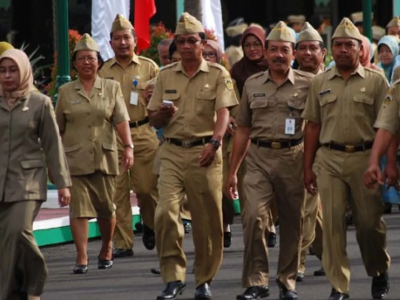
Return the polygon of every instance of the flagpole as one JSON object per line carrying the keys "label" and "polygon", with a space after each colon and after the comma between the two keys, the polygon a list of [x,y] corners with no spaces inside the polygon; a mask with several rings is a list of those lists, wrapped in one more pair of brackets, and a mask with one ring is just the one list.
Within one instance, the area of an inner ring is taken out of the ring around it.
{"label": "flagpole", "polygon": [[57,63],[56,91],[53,101],[54,105],[56,104],[58,96],[58,91],[59,87],[66,83],[70,82],[70,68],[69,45],[69,36],[68,13],[68,0],[54,0],[53,3],[55,6],[56,34],[56,41]]}

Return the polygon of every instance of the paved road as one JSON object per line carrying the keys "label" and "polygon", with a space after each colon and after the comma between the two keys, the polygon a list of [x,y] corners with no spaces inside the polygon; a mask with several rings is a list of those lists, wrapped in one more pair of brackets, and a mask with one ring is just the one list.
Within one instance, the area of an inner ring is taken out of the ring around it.
{"label": "paved road", "polygon": [[[89,245],[90,267],[89,272],[85,275],[72,275],[72,269],[75,257],[73,244],[44,248],[42,250],[47,260],[49,269],[49,277],[44,296],[44,300],[134,300],[154,300],[164,287],[161,278],[149,272],[150,268],[157,266],[156,252],[146,250],[142,244],[140,237],[136,235],[135,257],[116,260],[112,270],[98,270],[96,259],[100,245],[99,241],[91,241]],[[241,226],[237,218],[237,223],[233,225],[233,242],[232,247],[225,251],[223,264],[212,286],[212,290],[215,300],[234,300],[243,290],[241,286],[241,276],[243,249]],[[371,279],[366,276],[355,239],[354,229],[350,228],[348,235],[348,254],[351,260],[352,270],[351,299],[358,300],[370,299],[370,287]],[[392,258],[392,267],[390,271],[391,289],[388,299],[400,299],[400,261],[399,257],[400,245],[400,215],[398,212],[386,217],[389,232],[388,237],[389,252]],[[330,292],[330,286],[325,277],[312,277],[313,271],[319,267],[319,261],[313,256],[308,256],[307,271],[310,275],[306,277],[304,282],[298,284],[299,299],[312,300],[327,299]],[[187,274],[187,289],[178,299],[186,300],[193,299],[195,288],[193,274]],[[184,242],[184,248],[187,254],[189,266],[193,264],[194,250],[191,235],[186,235]],[[276,274],[277,259],[279,247],[270,250],[270,264],[271,274]],[[278,289],[275,282],[271,280],[270,288],[271,292],[269,299],[278,299]]]}

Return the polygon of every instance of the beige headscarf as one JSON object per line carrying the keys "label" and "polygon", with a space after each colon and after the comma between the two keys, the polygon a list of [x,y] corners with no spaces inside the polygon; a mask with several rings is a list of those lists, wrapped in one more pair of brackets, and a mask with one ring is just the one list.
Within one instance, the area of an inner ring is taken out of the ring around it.
{"label": "beige headscarf", "polygon": [[0,96],[5,98],[12,103],[16,101],[16,100],[25,96],[31,91],[34,90],[33,79],[33,74],[31,65],[28,57],[23,50],[15,49],[9,49],[4,52],[0,57],[0,62],[5,58],[12,59],[17,65],[19,69],[20,75],[20,82],[18,88],[10,93],[4,91],[1,84],[0,82]]}

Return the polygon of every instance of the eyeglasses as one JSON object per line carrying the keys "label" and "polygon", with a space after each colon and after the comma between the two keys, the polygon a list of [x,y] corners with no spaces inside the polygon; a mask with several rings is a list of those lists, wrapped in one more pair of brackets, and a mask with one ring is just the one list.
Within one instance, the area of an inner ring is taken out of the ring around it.
{"label": "eyeglasses", "polygon": [[88,61],[92,63],[96,61],[97,59],[97,57],[89,56],[85,56],[77,58],[76,59],[77,61],[84,62]]}
{"label": "eyeglasses", "polygon": [[210,58],[214,58],[218,55],[214,52],[207,52],[203,51],[202,54],[203,58],[209,57]]}
{"label": "eyeglasses", "polygon": [[194,38],[192,38],[184,39],[179,38],[175,40],[176,44],[183,45],[187,43],[190,45],[194,45],[199,42],[201,41],[201,40]]}

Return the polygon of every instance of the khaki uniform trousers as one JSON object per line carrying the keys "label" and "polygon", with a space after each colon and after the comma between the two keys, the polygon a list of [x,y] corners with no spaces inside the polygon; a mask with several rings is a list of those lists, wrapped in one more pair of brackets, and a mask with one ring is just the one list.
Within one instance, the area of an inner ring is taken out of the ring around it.
{"label": "khaki uniform trousers", "polygon": [[306,195],[305,197],[304,210],[303,227],[302,248],[300,258],[299,268],[298,272],[305,273],[305,265],[308,248],[311,247],[317,258],[321,260],[322,256],[322,215],[322,211],[319,194],[315,195],[311,195],[305,191]]}
{"label": "khaki uniform trousers", "polygon": [[27,295],[41,296],[47,276],[47,270],[45,262],[33,235],[33,222],[39,212],[42,202],[40,201],[23,201],[19,202],[9,203],[0,202],[0,284],[1,300],[23,300],[27,299]]}
{"label": "khaki uniform trousers", "polygon": [[221,150],[217,151],[213,162],[208,168],[200,167],[199,158],[203,150],[203,145],[191,148],[184,148],[167,143],[163,143],[160,150],[161,167],[158,187],[160,195],[155,217],[156,246],[158,252],[162,277],[165,283],[179,280],[184,281],[186,274],[186,257],[182,248],[182,243],[184,235],[184,230],[180,216],[180,208],[184,193],[186,193],[192,218],[192,233],[195,250],[195,258],[194,265],[196,286],[212,281],[220,267],[222,261],[223,249],[222,202],[222,157]]}
{"label": "khaki uniform trousers", "polygon": [[380,193],[380,189],[367,189],[363,183],[363,174],[368,166],[368,161],[371,151],[348,153],[332,150],[322,146],[318,151],[314,167],[317,178],[318,189],[321,199],[323,215],[323,244],[322,265],[333,288],[342,293],[349,293],[350,267],[346,251],[346,207],[351,193],[350,202],[356,230],[356,237],[368,276],[377,276],[388,270],[390,263],[390,258],[386,250],[386,225],[382,217],[383,211],[383,204]]}
{"label": "khaki uniform trousers", "polygon": [[268,285],[269,281],[268,251],[266,238],[268,231],[268,220],[269,216],[268,209],[275,196],[280,224],[280,250],[278,262],[277,279],[289,290],[295,289],[301,246],[302,226],[304,203],[303,164],[303,145],[280,150],[259,147],[251,143],[246,159],[247,167],[244,183],[246,198],[242,219],[243,223],[245,249],[244,254],[244,264],[242,278],[242,283],[245,288],[253,286]]}
{"label": "khaki uniform trousers", "polygon": [[[154,215],[158,200],[157,181],[157,176],[152,172],[154,161],[158,147],[159,142],[155,133],[147,123],[137,128],[131,128],[132,139],[135,145],[134,152],[134,165],[129,173],[124,171],[124,167],[120,165],[120,174],[116,178],[116,191],[114,201],[116,208],[116,216],[117,222],[114,236],[116,249],[131,249],[133,246],[132,213],[130,198],[130,191],[132,188],[137,197],[140,210],[140,214],[144,224],[153,229],[154,227]],[[120,140],[118,145],[121,146]]]}

